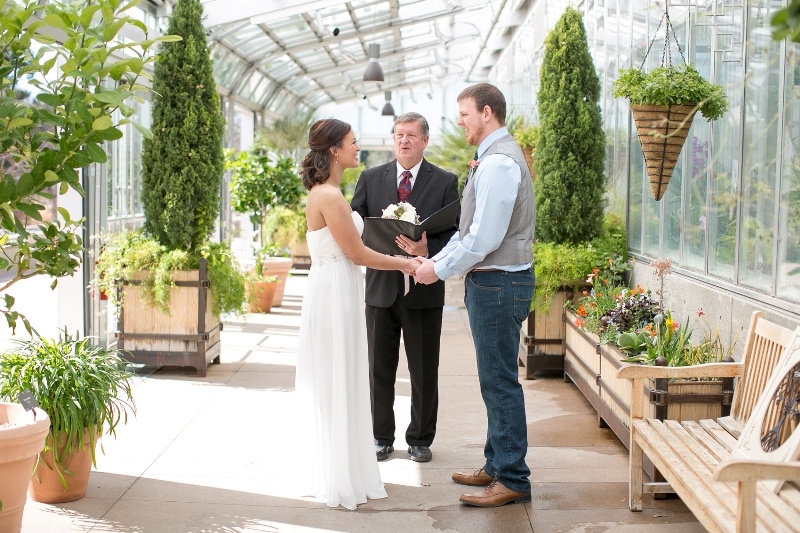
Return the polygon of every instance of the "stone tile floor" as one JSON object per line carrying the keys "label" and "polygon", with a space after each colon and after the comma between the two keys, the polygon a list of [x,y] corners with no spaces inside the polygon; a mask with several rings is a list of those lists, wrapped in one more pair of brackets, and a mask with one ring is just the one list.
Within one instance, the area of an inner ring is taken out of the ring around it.
{"label": "stone tile floor", "polygon": [[228,319],[223,333],[222,364],[211,366],[205,379],[194,376],[194,370],[171,368],[141,374],[134,389],[139,414],[118,430],[116,439],[106,437],[85,499],[67,504],[49,505],[27,502],[22,533],[55,533],[79,531],[140,533],[227,532],[520,532],[699,532],[703,530],[679,499],[645,500],[645,512],[633,513],[627,509],[627,450],[608,429],[598,428],[596,414],[575,386],[555,376],[522,382],[525,390],[529,438],[528,463],[532,470],[533,502],[492,509],[470,508],[457,503],[463,488],[449,480],[453,470],[480,468],[486,424],[466,312],[463,306],[463,284],[449,280],[442,336],[439,425],[431,463],[419,464],[410,461],[401,436],[408,421],[410,385],[402,362],[397,387],[398,450],[379,466],[390,498],[371,501],[354,511],[334,509],[295,495],[293,459],[293,384],[300,309],[306,277],[300,273],[288,279],[284,305],[267,314]]}

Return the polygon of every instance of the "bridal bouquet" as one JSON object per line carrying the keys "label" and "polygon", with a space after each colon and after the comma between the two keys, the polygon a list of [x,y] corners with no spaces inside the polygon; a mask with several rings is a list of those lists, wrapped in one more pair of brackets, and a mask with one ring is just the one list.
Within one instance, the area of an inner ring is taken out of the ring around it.
{"label": "bridal bouquet", "polygon": [[404,202],[400,202],[397,204],[391,204],[383,210],[381,218],[394,219],[402,220],[416,224],[419,224],[419,217],[414,207],[410,203]]}

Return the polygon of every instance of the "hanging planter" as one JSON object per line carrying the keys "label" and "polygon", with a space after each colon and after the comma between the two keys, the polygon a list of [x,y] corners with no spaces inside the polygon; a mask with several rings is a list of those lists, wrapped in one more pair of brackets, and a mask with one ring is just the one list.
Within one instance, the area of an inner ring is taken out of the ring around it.
{"label": "hanging planter", "polygon": [[[669,18],[666,11],[651,43],[640,68],[623,69],[613,85],[613,96],[629,99],[643,153],[653,196],[656,202],[663,197],[695,114],[698,110],[709,121],[716,120],[727,111],[728,101],[722,86],[710,82],[702,77],[693,66],[686,62]],[[666,21],[664,50],[660,66],[647,73],[642,70],[660,27]],[[675,41],[684,63],[676,66],[672,64],[670,39]]]}

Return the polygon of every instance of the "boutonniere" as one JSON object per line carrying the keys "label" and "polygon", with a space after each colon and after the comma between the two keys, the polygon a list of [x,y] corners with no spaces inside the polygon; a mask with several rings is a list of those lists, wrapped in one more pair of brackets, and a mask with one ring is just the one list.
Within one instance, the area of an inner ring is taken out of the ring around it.
{"label": "boutonniere", "polygon": [[480,160],[471,160],[469,163],[469,165],[470,169],[475,170],[473,169],[477,168],[480,163]]}

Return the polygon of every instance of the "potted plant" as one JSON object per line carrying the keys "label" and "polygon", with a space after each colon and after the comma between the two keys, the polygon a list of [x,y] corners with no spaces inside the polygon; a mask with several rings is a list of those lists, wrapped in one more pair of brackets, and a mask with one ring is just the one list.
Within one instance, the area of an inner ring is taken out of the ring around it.
{"label": "potted plant", "polygon": [[231,198],[234,209],[240,212],[249,213],[252,222],[258,229],[259,248],[257,252],[256,263],[261,262],[267,274],[278,276],[282,283],[276,289],[272,306],[278,306],[282,304],[285,282],[292,265],[289,251],[269,241],[265,225],[272,211],[278,207],[297,208],[304,195],[301,179],[294,169],[294,162],[291,158],[279,157],[275,161],[266,153],[262,151],[256,153],[242,152],[234,159],[229,157],[226,166],[233,171],[231,179]]}
{"label": "potted plant", "polygon": [[0,532],[16,533],[20,531],[27,490],[38,454],[43,450],[50,425],[49,417],[44,411],[35,408],[27,412],[20,404],[14,403],[0,402],[0,477],[3,481],[0,485]]}
{"label": "potted plant", "polygon": [[588,48],[587,39],[580,12],[568,7],[546,39],[540,75],[541,83],[537,98],[540,121],[534,163],[536,178],[536,237],[538,242],[534,245],[536,292],[527,326],[528,364],[525,372],[530,379],[537,370],[564,371],[564,335],[563,304],[574,296],[564,291],[554,297],[556,291],[582,284],[586,268],[593,267],[597,257],[591,241],[599,237],[603,229],[606,178],[604,173],[605,139],[599,105],[600,83]]}
{"label": "potted plant", "polygon": [[[218,311],[243,309],[245,301],[244,276],[237,276],[229,245],[222,243],[210,243],[210,236],[218,221],[224,161],[222,145],[225,127],[202,19],[202,4],[197,0],[178,0],[169,21],[169,32],[180,35],[184,40],[162,45],[154,70],[151,133],[145,137],[142,158],[142,202],[144,210],[144,224],[139,238],[123,238],[133,255],[141,245],[146,248],[145,259],[126,254],[124,247],[116,249],[117,256],[106,262],[120,268],[97,271],[98,283],[120,283],[124,296],[118,300],[117,341],[125,359],[148,366],[189,366],[197,369],[198,375],[205,376],[208,363],[219,362],[221,321]],[[164,312],[164,306],[153,306],[151,287],[155,289],[155,301],[165,303],[181,293],[181,302]],[[226,286],[212,280],[215,271],[224,275],[233,286]],[[133,264],[148,270],[121,278],[120,273],[129,274]],[[100,255],[99,263],[112,248],[106,245]]]}
{"label": "potted plant", "polygon": [[[700,75],[693,65],[685,63],[676,66],[669,63],[645,72],[639,68],[623,69],[613,84],[613,95],[618,98],[625,98],[629,100],[645,161],[652,193],[655,200],[660,200],[664,195],[673,171],[697,110],[709,121],[716,120],[728,110],[728,100],[722,86],[709,82]],[[666,46],[669,45],[670,24],[668,24]]]}
{"label": "potted plant", "polygon": [[[0,107],[0,161],[4,181],[0,198],[0,269],[3,273],[0,311],[12,329],[20,320],[31,335],[34,328],[12,308],[16,299],[7,291],[18,281],[38,274],[57,278],[74,274],[83,259],[82,221],[58,205],[58,196],[72,190],[83,196],[80,169],[107,162],[105,145],[121,138],[123,128],[135,111],[129,104],[132,98],[140,99],[150,91],[138,81],[149,64],[157,59],[150,49],[155,44],[180,38],[172,35],[150,38],[144,25],[127,11],[129,4],[118,2],[104,4],[101,17],[99,4],[90,0],[40,2],[27,0],[3,3],[0,13]],[[59,66],[70,65],[70,68],[55,68],[57,58]]]}
{"label": "potted plant", "polygon": [[269,313],[273,304],[274,295],[277,287],[281,282],[277,275],[265,275],[263,265],[260,261],[256,261],[255,272],[248,275],[248,291],[249,311],[255,313]]}
{"label": "potted plant", "polygon": [[128,412],[135,414],[131,381],[133,374],[126,369],[126,363],[119,357],[118,352],[92,343],[90,338],[79,338],[65,332],[57,339],[37,338],[15,341],[16,348],[0,355],[0,398],[17,398],[22,391],[30,391],[42,409],[49,414],[51,425],[44,450],[40,453],[30,482],[29,493],[34,500],[47,503],[57,503],[77,500],[85,495],[91,468],[95,461],[95,442],[103,434],[115,435],[117,424],[127,422]]}

